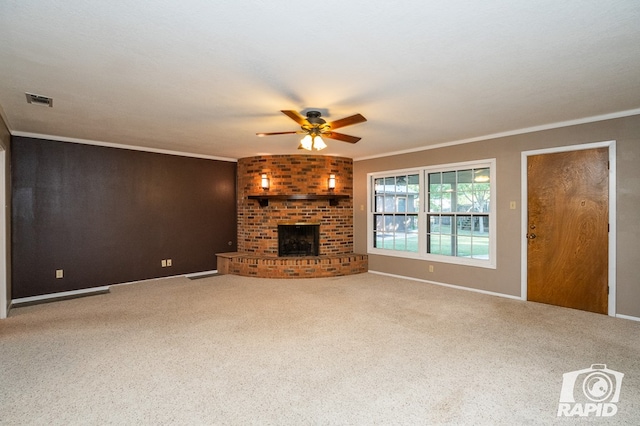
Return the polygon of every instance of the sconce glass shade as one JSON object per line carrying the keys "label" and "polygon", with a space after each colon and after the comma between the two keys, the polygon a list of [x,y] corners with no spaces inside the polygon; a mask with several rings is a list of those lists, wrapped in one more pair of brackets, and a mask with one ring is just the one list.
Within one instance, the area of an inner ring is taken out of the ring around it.
{"label": "sconce glass shade", "polygon": [[313,139],[313,148],[314,148],[319,151],[327,147],[327,146],[323,140],[320,136],[315,136]]}
{"label": "sconce glass shade", "polygon": [[261,177],[261,185],[262,189],[269,189],[269,180],[267,176],[267,174],[262,174]]}
{"label": "sconce glass shade", "polygon": [[328,181],[328,189],[331,190],[335,189],[336,183],[336,179],[335,174],[330,174]]}

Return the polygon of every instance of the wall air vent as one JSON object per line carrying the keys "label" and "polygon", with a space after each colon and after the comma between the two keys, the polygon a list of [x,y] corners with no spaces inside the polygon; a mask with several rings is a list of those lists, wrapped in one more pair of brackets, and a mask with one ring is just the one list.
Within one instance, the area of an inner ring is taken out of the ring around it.
{"label": "wall air vent", "polygon": [[33,104],[47,106],[52,107],[53,105],[53,99],[49,97],[44,96],[30,93],[25,93],[27,101],[29,104]]}

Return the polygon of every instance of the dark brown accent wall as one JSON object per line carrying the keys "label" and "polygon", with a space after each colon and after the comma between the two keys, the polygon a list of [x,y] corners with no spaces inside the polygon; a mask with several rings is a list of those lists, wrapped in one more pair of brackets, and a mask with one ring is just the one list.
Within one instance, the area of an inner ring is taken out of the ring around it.
{"label": "dark brown accent wall", "polygon": [[[236,251],[236,163],[21,137],[12,137],[12,298],[17,298],[216,269],[216,252]],[[172,259],[172,267],[161,268],[161,259]],[[64,277],[56,280],[55,269],[64,269]]]}

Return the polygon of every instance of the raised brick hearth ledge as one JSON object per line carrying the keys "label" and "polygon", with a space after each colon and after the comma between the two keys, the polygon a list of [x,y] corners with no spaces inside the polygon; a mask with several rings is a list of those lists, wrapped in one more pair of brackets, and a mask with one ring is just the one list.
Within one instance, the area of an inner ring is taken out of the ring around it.
{"label": "raised brick hearth ledge", "polygon": [[263,257],[245,253],[235,252],[231,253],[218,253],[218,272],[222,274],[230,274],[249,277],[270,278],[314,278],[356,274],[366,272],[368,268],[368,255],[353,254],[307,257]]}

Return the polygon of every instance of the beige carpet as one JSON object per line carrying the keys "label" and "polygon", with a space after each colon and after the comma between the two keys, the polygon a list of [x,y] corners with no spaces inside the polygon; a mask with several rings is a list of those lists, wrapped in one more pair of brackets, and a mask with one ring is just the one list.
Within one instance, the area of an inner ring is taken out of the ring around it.
{"label": "beige carpet", "polygon": [[14,309],[7,320],[0,322],[0,425],[68,424],[289,424],[293,425],[324,424],[577,424],[578,418],[556,418],[564,373],[588,368],[593,364],[606,364],[608,368],[625,374],[616,413],[613,417],[586,419],[608,424],[640,424],[640,323],[568,309],[507,299],[367,273],[350,277],[298,280],[250,279],[227,275],[200,279],[174,278],[116,287],[107,294]]}

